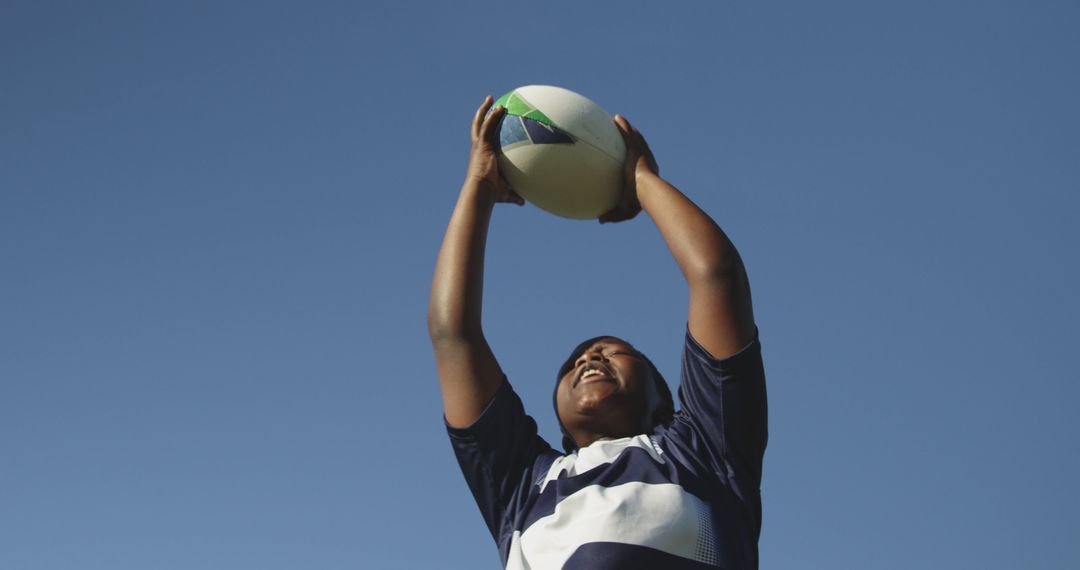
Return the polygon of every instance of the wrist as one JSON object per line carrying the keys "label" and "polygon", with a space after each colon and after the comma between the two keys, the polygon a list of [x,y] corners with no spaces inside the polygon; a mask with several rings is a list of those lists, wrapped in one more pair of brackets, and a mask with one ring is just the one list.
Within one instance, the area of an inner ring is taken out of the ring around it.
{"label": "wrist", "polygon": [[634,173],[636,181],[646,181],[652,179],[656,179],[660,176],[651,169],[643,166],[641,167],[635,168]]}
{"label": "wrist", "polygon": [[657,183],[661,181],[660,177],[654,172],[646,168],[637,168],[634,173],[635,179],[635,185],[639,193],[644,190],[646,191],[651,188],[657,186]]}
{"label": "wrist", "polygon": [[495,203],[495,187],[488,179],[476,177],[467,176],[461,188],[461,196],[482,205],[489,207],[493,207]]}

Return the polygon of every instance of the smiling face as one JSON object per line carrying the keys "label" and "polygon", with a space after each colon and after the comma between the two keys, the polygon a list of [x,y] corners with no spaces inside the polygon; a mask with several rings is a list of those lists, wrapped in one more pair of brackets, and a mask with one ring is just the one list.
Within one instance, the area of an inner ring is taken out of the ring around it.
{"label": "smiling face", "polygon": [[633,436],[648,431],[652,426],[652,417],[659,399],[651,366],[645,358],[627,342],[614,337],[602,337],[589,343],[580,354],[568,361],[560,371],[561,376],[556,392],[556,406],[560,421],[580,447],[598,439]]}

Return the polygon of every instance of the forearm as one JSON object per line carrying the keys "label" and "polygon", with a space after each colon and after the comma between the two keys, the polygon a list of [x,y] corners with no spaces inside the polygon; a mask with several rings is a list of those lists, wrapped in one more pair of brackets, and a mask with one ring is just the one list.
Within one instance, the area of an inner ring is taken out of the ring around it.
{"label": "forearm", "polygon": [[506,110],[500,107],[488,112],[493,100],[488,96],[474,114],[471,132],[472,145],[467,176],[445,234],[437,260],[429,299],[428,324],[442,393],[445,419],[451,426],[464,427],[474,423],[503,382],[503,374],[483,335],[481,321],[485,253],[488,228],[494,204],[498,202],[522,203],[521,198],[509,190],[497,169],[496,129]]}
{"label": "forearm", "polygon": [[673,186],[652,173],[644,172],[636,176],[637,196],[643,209],[655,223],[688,285],[689,293],[688,327],[692,335],[713,355],[719,358],[730,356],[746,345],[756,333],[751,303],[749,283],[739,254],[730,240],[711,217]]}
{"label": "forearm", "polygon": [[643,209],[655,223],[680,270],[691,287],[698,281],[730,278],[743,273],[741,260],[733,244],[712,218],[672,185],[653,173],[642,173],[637,176],[637,195]]}
{"label": "forearm", "polygon": [[489,193],[481,191],[479,183],[469,179],[463,186],[443,240],[437,260],[429,301],[428,318],[428,328],[433,341],[475,338],[482,338],[481,325],[484,261],[485,249],[489,223],[494,203]]}

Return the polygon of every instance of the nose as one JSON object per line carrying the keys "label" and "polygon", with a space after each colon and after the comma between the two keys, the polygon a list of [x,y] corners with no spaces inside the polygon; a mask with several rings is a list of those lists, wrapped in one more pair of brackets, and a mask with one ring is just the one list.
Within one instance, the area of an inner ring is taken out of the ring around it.
{"label": "nose", "polygon": [[590,361],[602,361],[606,360],[601,347],[590,347],[581,354],[575,362],[575,367]]}

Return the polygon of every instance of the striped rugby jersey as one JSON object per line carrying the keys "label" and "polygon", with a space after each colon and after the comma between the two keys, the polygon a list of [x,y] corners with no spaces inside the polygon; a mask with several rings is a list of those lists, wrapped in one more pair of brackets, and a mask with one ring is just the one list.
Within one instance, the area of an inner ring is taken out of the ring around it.
{"label": "striped rugby jersey", "polygon": [[765,386],[760,344],[756,339],[734,356],[722,360],[712,357],[687,332],[678,394],[682,407],[671,424],[634,437],[600,441],[564,456],[538,436],[535,421],[528,416],[509,382],[505,382],[474,425],[461,429],[447,426],[455,454],[485,520],[498,545],[502,563],[508,569],[702,569],[707,568],[756,569],[761,517],[760,485],[763,454],[767,439]]}

